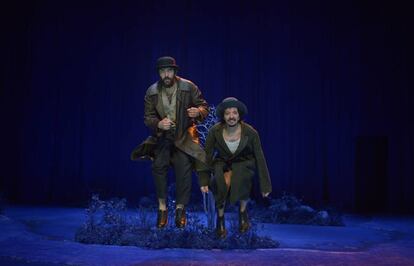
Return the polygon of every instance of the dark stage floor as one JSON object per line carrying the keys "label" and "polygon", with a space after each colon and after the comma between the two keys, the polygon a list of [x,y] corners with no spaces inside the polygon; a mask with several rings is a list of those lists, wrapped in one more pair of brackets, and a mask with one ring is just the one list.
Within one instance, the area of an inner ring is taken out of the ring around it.
{"label": "dark stage floor", "polygon": [[259,227],[259,233],[268,236],[281,243],[280,248],[275,249],[226,251],[222,250],[198,250],[176,249],[151,250],[134,247],[130,247],[95,245],[85,245],[73,241],[75,231],[85,219],[84,209],[60,208],[23,207],[8,207],[0,218],[0,265],[47,266],[74,265],[224,265],[383,265],[414,265],[414,217],[398,217],[384,216],[366,217],[349,215],[345,216],[346,227],[328,227],[316,226],[264,224]]}

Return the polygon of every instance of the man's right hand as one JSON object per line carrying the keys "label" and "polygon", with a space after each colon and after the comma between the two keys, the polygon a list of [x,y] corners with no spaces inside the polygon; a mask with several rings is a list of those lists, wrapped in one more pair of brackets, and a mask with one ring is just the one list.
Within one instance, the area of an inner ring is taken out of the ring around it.
{"label": "man's right hand", "polygon": [[158,129],[159,128],[163,130],[169,130],[174,123],[173,121],[166,117],[166,118],[162,119],[164,120],[159,121],[158,125]]}
{"label": "man's right hand", "polygon": [[201,186],[200,189],[202,193],[208,193],[209,191],[208,186]]}

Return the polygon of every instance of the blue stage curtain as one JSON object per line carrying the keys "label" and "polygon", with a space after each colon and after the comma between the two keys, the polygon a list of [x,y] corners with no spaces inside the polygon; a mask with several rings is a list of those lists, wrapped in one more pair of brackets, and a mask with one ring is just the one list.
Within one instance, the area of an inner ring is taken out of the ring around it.
{"label": "blue stage curtain", "polygon": [[[16,202],[65,203],[84,201],[93,191],[110,196],[126,197],[133,201],[154,191],[149,163],[136,163],[129,160],[130,150],[150,133],[143,125],[143,97],[148,86],[158,79],[154,64],[157,56],[173,55],[180,66],[180,75],[193,81],[199,86],[208,102],[216,105],[225,97],[234,96],[245,102],[250,111],[246,118],[260,133],[272,180],[275,197],[286,191],[315,204],[327,204],[352,210],[357,207],[356,194],[362,176],[355,166],[360,164],[357,146],[358,140],[386,139],[385,167],[378,166],[385,178],[382,193],[369,196],[386,198],[382,211],[413,211],[414,165],[412,66],[408,7],[361,3],[357,1],[334,3],[330,1],[222,1],[203,3],[196,1],[112,1],[95,2],[67,1],[23,1],[5,9],[2,22],[6,39],[3,44],[1,111],[3,124],[1,135],[3,151],[1,181],[3,193]],[[376,186],[376,182],[369,180],[369,185]],[[370,150],[360,154],[373,154]]]}

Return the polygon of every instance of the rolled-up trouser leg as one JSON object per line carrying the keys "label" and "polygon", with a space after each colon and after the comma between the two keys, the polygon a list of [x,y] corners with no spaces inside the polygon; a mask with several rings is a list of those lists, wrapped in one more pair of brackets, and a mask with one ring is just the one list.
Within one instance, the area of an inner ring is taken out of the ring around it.
{"label": "rolled-up trouser leg", "polygon": [[172,158],[172,162],[174,169],[176,180],[176,204],[186,205],[189,201],[191,195],[192,177],[192,169],[193,161],[191,157],[177,148],[173,153]]}
{"label": "rolled-up trouser leg", "polygon": [[155,150],[155,156],[154,160],[152,164],[152,173],[154,180],[156,191],[157,198],[162,199],[167,199],[167,177],[168,171],[170,164],[171,152],[174,147],[172,141],[164,138],[159,140],[159,142]]}

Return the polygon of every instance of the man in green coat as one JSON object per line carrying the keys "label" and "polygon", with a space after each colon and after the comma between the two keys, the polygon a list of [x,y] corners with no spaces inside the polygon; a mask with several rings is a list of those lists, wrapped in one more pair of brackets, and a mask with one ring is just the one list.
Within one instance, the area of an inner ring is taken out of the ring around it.
{"label": "man in green coat", "polygon": [[176,75],[178,68],[175,59],[169,56],[158,58],[156,68],[161,79],[149,87],[144,98],[145,105],[144,124],[152,131],[152,135],[134,149],[131,155],[131,160],[136,160],[148,158],[152,160],[152,173],[154,178],[159,206],[156,226],[161,229],[167,225],[168,219],[166,202],[167,194],[167,175],[170,165],[174,169],[176,180],[176,200],[175,223],[179,229],[186,225],[185,205],[189,202],[191,191],[191,175],[193,169],[200,170],[205,164],[205,152],[200,146],[195,124],[205,119],[208,114],[208,105],[197,86],[192,82]]}
{"label": "man in green coat", "polygon": [[224,218],[224,208],[227,197],[232,204],[240,200],[239,219],[239,229],[242,234],[250,228],[246,207],[249,198],[252,185],[252,179],[256,171],[259,177],[261,193],[263,197],[267,197],[272,190],[271,182],[268,171],[258,132],[252,126],[240,120],[247,112],[247,108],[245,104],[233,97],[225,98],[217,107],[216,114],[221,121],[215,125],[210,129],[205,143],[205,147],[207,162],[215,178],[210,182],[210,172],[201,172],[199,178],[202,193],[208,192],[209,183],[214,189],[213,190],[218,211],[217,217],[216,230],[219,237],[224,238],[226,234]]}

